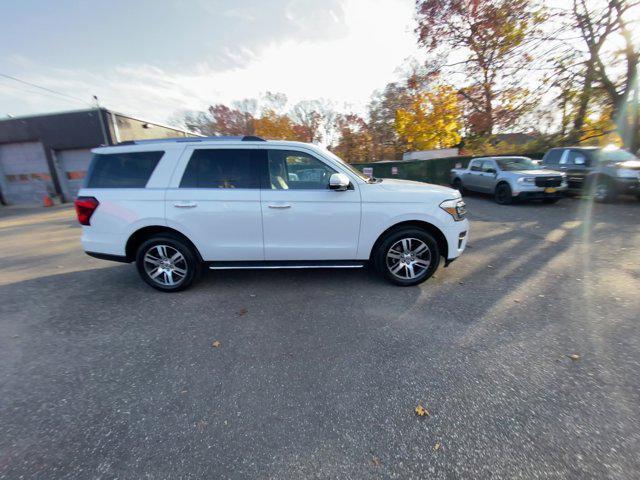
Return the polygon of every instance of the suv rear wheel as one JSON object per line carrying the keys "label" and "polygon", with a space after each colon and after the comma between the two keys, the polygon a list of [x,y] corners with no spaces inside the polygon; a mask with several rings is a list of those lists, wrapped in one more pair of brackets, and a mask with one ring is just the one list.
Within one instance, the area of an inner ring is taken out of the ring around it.
{"label": "suv rear wheel", "polygon": [[374,263],[378,271],[389,281],[399,286],[412,286],[423,282],[433,275],[440,263],[440,252],[436,241],[430,234],[423,230],[416,228],[407,228],[390,233],[381,243],[374,254]]}
{"label": "suv rear wheel", "polygon": [[144,242],[138,249],[136,257],[136,263],[138,271],[143,280],[151,286],[165,292],[170,292],[182,290],[188,287],[200,273],[201,265],[194,250],[181,239],[167,235],[159,235],[151,238]]}

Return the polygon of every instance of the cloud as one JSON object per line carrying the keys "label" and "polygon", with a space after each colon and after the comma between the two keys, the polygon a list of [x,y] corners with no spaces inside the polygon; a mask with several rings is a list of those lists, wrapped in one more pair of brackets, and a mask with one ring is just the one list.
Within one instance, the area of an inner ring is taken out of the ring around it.
{"label": "cloud", "polygon": [[[265,42],[259,47],[227,48],[225,53],[234,60],[229,62],[232,67],[222,69],[206,60],[183,68],[160,67],[152,63],[117,65],[99,70],[76,68],[72,69],[25,67],[23,73],[29,81],[79,97],[90,99],[92,94],[98,95],[103,105],[116,110],[154,120],[165,121],[180,110],[202,110],[211,104],[258,96],[265,91],[284,92],[292,103],[304,99],[326,98],[362,111],[373,91],[394,80],[395,72],[404,59],[418,53],[412,27],[414,5],[412,0],[346,0],[339,10],[332,9],[326,14],[336,22],[342,22],[345,28],[344,35],[313,37],[303,40],[297,34],[288,39]],[[286,5],[286,14],[299,29],[313,29],[313,18],[308,14],[309,2],[291,1]],[[0,103],[13,107],[17,113],[33,113],[34,103],[15,101],[5,89],[0,91]],[[228,9],[222,14],[230,16],[245,15],[241,9]],[[48,108],[48,102],[39,100],[41,110]]]}

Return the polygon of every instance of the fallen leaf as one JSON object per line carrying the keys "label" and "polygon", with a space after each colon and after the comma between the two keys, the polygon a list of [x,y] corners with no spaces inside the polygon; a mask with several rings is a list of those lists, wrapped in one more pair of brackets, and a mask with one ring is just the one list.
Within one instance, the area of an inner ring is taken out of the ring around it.
{"label": "fallen leaf", "polygon": [[420,404],[415,408],[415,411],[416,415],[421,416],[430,416],[429,411]]}
{"label": "fallen leaf", "polygon": [[568,357],[572,360],[575,361],[579,359],[580,359],[580,355],[576,353],[572,353],[574,354],[568,354],[567,357]]}
{"label": "fallen leaf", "polygon": [[217,340],[216,340],[212,342],[212,347],[217,348],[219,348],[221,346],[221,342]]}
{"label": "fallen leaf", "polygon": [[381,464],[380,460],[376,457],[373,457],[372,460],[373,465],[377,467],[378,466],[382,465]]}
{"label": "fallen leaf", "polygon": [[203,431],[208,424],[208,422],[204,420],[201,420],[196,423],[196,428],[197,426],[198,430]]}
{"label": "fallen leaf", "polygon": [[441,443],[440,442],[436,442],[436,444],[435,444],[433,449],[435,450],[433,451],[436,451],[440,449],[441,445]]}
{"label": "fallen leaf", "polygon": [[242,316],[246,314],[247,312],[248,314],[248,310],[246,308],[242,308],[238,311],[238,315]]}

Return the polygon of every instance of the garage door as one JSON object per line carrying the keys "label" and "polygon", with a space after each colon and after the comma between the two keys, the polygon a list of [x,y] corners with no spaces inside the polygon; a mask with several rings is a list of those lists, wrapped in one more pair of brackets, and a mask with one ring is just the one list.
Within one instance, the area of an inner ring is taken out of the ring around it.
{"label": "garage door", "polygon": [[38,142],[26,142],[22,143],[0,144],[0,184],[5,201],[10,204],[31,203],[41,203],[44,195],[55,192],[42,144]]}
{"label": "garage door", "polygon": [[86,149],[75,149],[71,150],[60,150],[56,151],[56,157],[60,168],[64,172],[66,183],[68,201],[73,199],[77,196],[78,191],[81,187],[91,159],[92,154],[90,150]]}

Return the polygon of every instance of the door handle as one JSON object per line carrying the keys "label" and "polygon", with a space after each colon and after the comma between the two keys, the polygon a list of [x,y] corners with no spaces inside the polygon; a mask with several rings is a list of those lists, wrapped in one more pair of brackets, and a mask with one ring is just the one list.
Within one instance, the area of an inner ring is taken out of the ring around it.
{"label": "door handle", "polygon": [[291,207],[291,205],[289,204],[268,204],[269,209],[270,208],[277,209],[286,209]]}
{"label": "door handle", "polygon": [[174,203],[174,206],[178,208],[193,208],[197,206],[197,203],[193,202],[177,202],[179,203]]}

